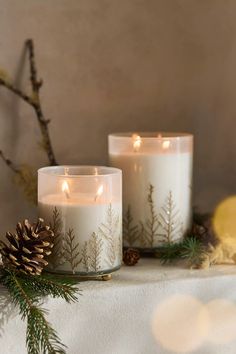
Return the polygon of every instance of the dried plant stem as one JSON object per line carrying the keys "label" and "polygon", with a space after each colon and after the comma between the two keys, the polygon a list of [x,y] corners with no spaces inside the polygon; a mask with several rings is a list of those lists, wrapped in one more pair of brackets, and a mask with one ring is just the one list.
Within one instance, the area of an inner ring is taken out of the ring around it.
{"label": "dried plant stem", "polygon": [[[50,121],[45,118],[42,109],[39,92],[42,85],[42,80],[38,80],[36,66],[35,61],[34,44],[32,39],[28,39],[25,43],[29,55],[30,71],[30,79],[32,90],[32,95],[30,96],[25,93],[21,90],[14,86],[9,80],[0,77],[0,85],[12,92],[23,100],[31,106],[35,111],[36,115],[39,125],[42,136],[43,144],[42,144],[47,154],[48,159],[50,165],[57,165],[57,163],[51,142],[49,132],[48,125]],[[1,156],[3,160],[13,171],[17,173],[17,169],[16,169],[11,161],[7,159],[6,160],[1,152]]]}
{"label": "dried plant stem", "polygon": [[0,156],[5,163],[13,172],[18,174],[19,172],[20,174],[20,171],[10,159],[6,158],[6,157],[2,151],[0,149]]}

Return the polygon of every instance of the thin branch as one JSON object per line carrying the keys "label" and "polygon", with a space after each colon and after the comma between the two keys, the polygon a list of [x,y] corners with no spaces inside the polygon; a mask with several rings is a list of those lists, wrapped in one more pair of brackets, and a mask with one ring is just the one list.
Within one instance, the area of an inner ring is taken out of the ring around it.
{"label": "thin branch", "polygon": [[[48,159],[50,165],[57,165],[57,163],[51,142],[49,132],[48,125],[50,120],[45,119],[42,109],[41,104],[39,92],[42,85],[42,80],[38,80],[37,75],[36,63],[35,62],[34,44],[32,39],[28,39],[25,43],[27,49],[29,54],[30,72],[30,80],[32,88],[32,94],[33,95],[29,96],[21,90],[17,88],[11,83],[7,80],[3,78],[0,78],[0,86],[4,87],[19,97],[27,103],[34,108],[37,118],[42,136],[43,142],[43,146],[47,154]],[[11,162],[10,160],[4,158],[2,153],[1,156],[8,166],[15,172],[17,172],[17,170]]]}
{"label": "thin branch", "polygon": [[5,87],[10,91],[17,95],[18,96],[26,102],[32,106],[33,106],[33,100],[26,94],[22,91],[17,88],[11,83],[8,81],[1,78],[0,79],[0,85]]}
{"label": "thin branch", "polygon": [[30,79],[34,98],[34,102],[33,106],[35,110],[40,127],[41,133],[43,137],[43,141],[48,157],[51,166],[52,165],[57,165],[56,159],[53,150],[50,138],[48,127],[48,125],[50,121],[45,119],[42,109],[40,100],[39,91],[42,85],[42,80],[38,80],[37,77],[37,71],[35,61],[34,44],[32,39],[28,39],[27,41],[26,39],[26,49],[27,47],[29,53],[30,71]]}
{"label": "thin branch", "polygon": [[5,163],[12,171],[16,173],[20,173],[20,171],[19,170],[11,160],[7,158],[6,157],[2,151],[0,149],[0,156]]}

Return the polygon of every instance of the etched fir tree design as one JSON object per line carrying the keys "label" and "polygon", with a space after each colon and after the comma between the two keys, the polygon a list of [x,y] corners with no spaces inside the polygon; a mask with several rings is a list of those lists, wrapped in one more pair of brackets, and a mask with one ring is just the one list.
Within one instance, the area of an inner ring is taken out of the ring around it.
{"label": "etched fir tree design", "polygon": [[76,269],[81,262],[81,258],[79,257],[80,253],[79,248],[79,244],[80,243],[76,242],[76,237],[74,233],[73,229],[69,229],[66,234],[63,240],[63,246],[62,244],[63,254],[65,261],[69,263],[73,274],[74,274]]}
{"label": "etched fir tree design", "polygon": [[141,222],[140,239],[143,247],[153,247],[155,242],[162,234],[158,233],[161,225],[157,215],[155,211],[155,207],[153,199],[154,186],[151,184],[149,184],[148,198],[147,199],[149,207],[150,213],[150,215],[144,223]]}
{"label": "etched fir tree design", "polygon": [[93,233],[90,240],[89,239],[90,258],[90,267],[92,271],[97,272],[100,270],[101,270],[101,256],[103,243],[101,239],[100,240],[98,236],[94,231]]}
{"label": "etched fir tree design", "polygon": [[179,239],[182,233],[183,224],[181,222],[179,210],[178,211],[176,205],[174,202],[172,192],[170,191],[167,198],[165,203],[161,210],[159,217],[160,223],[162,227],[163,231],[162,237],[161,237],[160,241],[164,243],[169,243],[169,244]]}
{"label": "etched fir tree design", "polygon": [[130,205],[129,205],[123,219],[123,235],[124,239],[127,243],[129,246],[133,246],[135,243],[139,238],[139,229],[138,225],[134,225],[133,222],[133,218],[131,213],[131,209]]}
{"label": "etched fir tree design", "polygon": [[55,269],[60,265],[64,264],[64,259],[62,247],[63,238],[62,227],[62,223],[59,211],[56,207],[54,207],[52,215],[52,221],[50,224],[50,226],[54,233],[54,246],[52,250],[52,254],[50,255],[49,262],[53,269]]}
{"label": "etched fir tree design", "polygon": [[81,252],[82,257],[81,260],[86,272],[97,272],[101,270],[101,256],[103,248],[103,243],[102,239],[100,239],[97,233],[93,232],[93,233],[89,240],[85,242]]}
{"label": "etched fir tree design", "polygon": [[114,265],[116,260],[117,254],[119,254],[120,243],[118,239],[117,234],[119,230],[119,221],[120,223],[119,217],[115,212],[113,209],[111,204],[110,204],[107,211],[107,215],[106,222],[101,224],[99,228],[99,234],[105,240],[107,244],[105,247],[107,251],[107,263],[109,267],[115,266]]}
{"label": "etched fir tree design", "polygon": [[86,272],[89,272],[90,268],[90,259],[88,247],[88,242],[86,241],[85,240],[84,245],[81,252],[82,258],[82,263],[84,267]]}

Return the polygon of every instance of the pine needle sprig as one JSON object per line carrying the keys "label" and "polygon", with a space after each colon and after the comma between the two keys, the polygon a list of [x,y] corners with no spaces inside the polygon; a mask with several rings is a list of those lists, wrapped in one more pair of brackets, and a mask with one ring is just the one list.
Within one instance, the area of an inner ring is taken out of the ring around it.
{"label": "pine needle sprig", "polygon": [[196,265],[200,263],[204,253],[205,253],[204,247],[202,244],[196,237],[192,236],[193,237],[188,237],[183,241],[180,254],[181,258],[186,260],[188,261],[190,265]]}
{"label": "pine needle sprig", "polygon": [[29,354],[49,353],[50,354],[66,354],[65,350],[66,346],[61,342],[56,332],[45,318],[46,311],[36,306],[32,306],[29,311],[27,318],[27,330],[26,341]]}
{"label": "pine needle sprig", "polygon": [[77,294],[79,294],[77,287],[75,285],[78,283],[74,279],[67,277],[62,276],[58,277],[56,276],[52,276],[48,274],[43,274],[37,277],[33,276],[25,275],[24,274],[20,276],[20,280],[22,287],[28,292],[32,292],[33,296],[37,295],[38,297],[51,296],[54,298],[60,298],[64,299],[67,303],[76,302],[78,299]]}
{"label": "pine needle sprig", "polygon": [[159,257],[161,262],[163,264],[171,263],[180,258],[182,247],[182,243],[168,243],[164,245],[161,248],[156,251],[155,255],[158,259]]}
{"label": "pine needle sprig", "polygon": [[202,258],[205,253],[205,249],[203,245],[200,240],[198,240],[195,236],[191,236],[186,238],[180,243],[169,243],[165,245],[156,251],[156,257],[160,259],[161,263],[164,264],[171,263],[177,260],[182,259],[186,260],[192,266],[196,265],[200,263]]}
{"label": "pine needle sprig", "polygon": [[9,292],[11,298],[14,305],[19,306],[20,314],[23,320],[27,320],[27,326],[26,341],[28,354],[38,354],[42,353],[55,354],[65,354],[66,347],[60,340],[56,332],[52,327],[50,323],[46,320],[45,316],[47,312],[40,306],[40,301],[42,296],[49,295],[53,297],[60,297],[69,302],[77,300],[75,282],[74,280],[67,277],[53,278],[49,275],[42,275],[38,276],[24,275],[8,268],[3,268],[0,283],[6,287]]}

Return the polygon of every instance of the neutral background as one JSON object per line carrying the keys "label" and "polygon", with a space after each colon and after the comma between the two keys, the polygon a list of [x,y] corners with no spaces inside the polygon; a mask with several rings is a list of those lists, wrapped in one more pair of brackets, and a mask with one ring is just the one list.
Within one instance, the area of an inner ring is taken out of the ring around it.
{"label": "neutral background", "polygon": [[[58,161],[63,164],[105,164],[107,157],[107,133],[128,130],[156,130],[189,131],[195,133],[195,168],[194,173],[195,187],[194,204],[205,210],[211,210],[220,199],[236,192],[236,43],[236,0],[220,0],[37,0],[0,0],[0,68],[6,70],[17,84],[29,90],[28,74],[23,52],[23,43],[26,38],[31,37],[35,40],[39,72],[44,81],[42,100],[46,117],[52,120],[50,127],[52,139]],[[16,163],[29,163],[37,167],[47,164],[46,156],[37,147],[40,140],[39,130],[33,110],[0,87],[0,148]],[[18,220],[31,215],[35,212],[24,199],[21,192],[11,183],[12,172],[0,160],[0,235]]]}

